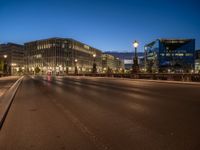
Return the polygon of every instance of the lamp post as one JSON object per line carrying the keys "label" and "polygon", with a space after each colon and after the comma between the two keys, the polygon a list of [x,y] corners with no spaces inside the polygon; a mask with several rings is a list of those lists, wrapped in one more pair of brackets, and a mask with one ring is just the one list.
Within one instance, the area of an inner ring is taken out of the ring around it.
{"label": "lamp post", "polygon": [[96,54],[93,54],[93,64],[92,73],[95,74],[97,73],[97,68],[96,65],[97,67],[96,62]]}
{"label": "lamp post", "polygon": [[6,75],[8,74],[8,70],[7,57],[9,57],[5,54],[4,56],[3,54],[4,60],[4,65],[3,70]]}
{"label": "lamp post", "polygon": [[73,60],[75,61],[75,75],[78,75],[78,70],[77,65],[78,59]]}
{"label": "lamp post", "polygon": [[133,47],[135,48],[133,61],[132,72],[134,74],[139,73],[139,66],[138,62],[137,49],[139,45],[140,44],[136,41],[133,42]]}
{"label": "lamp post", "polygon": [[144,50],[144,70],[146,74],[147,71],[147,49],[148,49],[145,45]]}

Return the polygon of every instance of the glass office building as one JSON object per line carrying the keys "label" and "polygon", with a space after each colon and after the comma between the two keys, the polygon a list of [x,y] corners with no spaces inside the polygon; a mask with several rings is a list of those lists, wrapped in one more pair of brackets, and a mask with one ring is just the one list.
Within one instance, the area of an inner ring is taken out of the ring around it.
{"label": "glass office building", "polygon": [[[48,74],[46,73],[57,74],[63,74],[74,73],[76,68],[78,71],[78,73],[91,73],[94,61],[97,65],[97,72],[101,72],[102,68],[101,56],[102,52],[101,51],[97,49],[80,42],[73,39],[65,38],[52,38],[48,39],[40,40],[26,43],[25,44],[25,51],[26,69],[28,73],[34,73],[36,68],[40,69],[42,74]],[[96,58],[93,57],[94,53],[96,56]]]}
{"label": "glass office building", "polygon": [[195,54],[196,52],[195,63],[195,71],[196,73],[200,73],[200,50],[196,50]]}
{"label": "glass office building", "polygon": [[147,72],[154,73],[159,73],[157,72],[164,73],[168,72],[181,73],[189,73],[194,71],[195,63],[195,40],[193,39],[158,39],[154,41],[146,45],[145,44],[146,62],[146,68]]}

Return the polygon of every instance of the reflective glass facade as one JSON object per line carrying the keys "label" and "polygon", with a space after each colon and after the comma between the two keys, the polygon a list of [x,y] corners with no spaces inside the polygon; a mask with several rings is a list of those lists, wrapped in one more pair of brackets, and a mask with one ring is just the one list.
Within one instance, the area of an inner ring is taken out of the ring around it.
{"label": "reflective glass facade", "polygon": [[195,40],[193,39],[159,39],[157,40],[152,42],[146,45],[145,44],[146,56],[146,68],[147,72],[177,72],[175,73],[191,72],[194,70],[195,58]]}
{"label": "reflective glass facade", "polygon": [[196,73],[200,73],[200,50],[197,50],[196,53],[195,66],[195,71]]}

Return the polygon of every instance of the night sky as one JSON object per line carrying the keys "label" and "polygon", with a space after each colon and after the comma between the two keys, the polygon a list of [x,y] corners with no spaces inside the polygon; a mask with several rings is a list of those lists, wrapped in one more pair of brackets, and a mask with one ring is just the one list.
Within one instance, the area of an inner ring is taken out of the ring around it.
{"label": "night sky", "polygon": [[21,44],[28,41],[52,37],[60,37],[73,38],[105,51],[131,51],[132,49],[131,41],[138,40],[140,44],[139,51],[143,51],[143,45],[158,38],[196,38],[196,48],[200,49],[200,0],[68,0],[10,0],[0,0],[0,43],[15,42]]}

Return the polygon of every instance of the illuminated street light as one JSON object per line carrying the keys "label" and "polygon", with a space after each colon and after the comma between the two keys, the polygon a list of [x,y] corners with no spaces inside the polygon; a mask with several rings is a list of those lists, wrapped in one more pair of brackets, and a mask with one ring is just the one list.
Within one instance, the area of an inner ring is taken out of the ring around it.
{"label": "illuminated street light", "polygon": [[4,61],[3,70],[4,74],[6,74],[7,76],[8,72],[8,68],[7,55],[3,55]]}
{"label": "illuminated street light", "polygon": [[147,72],[147,47],[145,45],[144,50],[144,71]]}
{"label": "illuminated street light", "polygon": [[139,73],[139,66],[138,62],[137,49],[139,45],[140,44],[136,41],[134,41],[133,44],[133,46],[135,49],[133,61],[132,72],[133,74],[138,73]]}
{"label": "illuminated street light", "polygon": [[75,61],[75,73],[74,71],[75,75],[78,75],[78,70],[77,65],[78,59],[73,60]]}
{"label": "illuminated street light", "polygon": [[4,55],[4,58],[7,58],[7,55]]}
{"label": "illuminated street light", "polygon": [[93,60],[93,64],[92,73],[95,74],[97,73],[97,69],[96,60],[96,54],[93,54],[93,58],[94,58]]}
{"label": "illuminated street light", "polygon": [[139,44],[137,41],[136,42],[135,40],[133,44],[134,48],[138,48]]}

